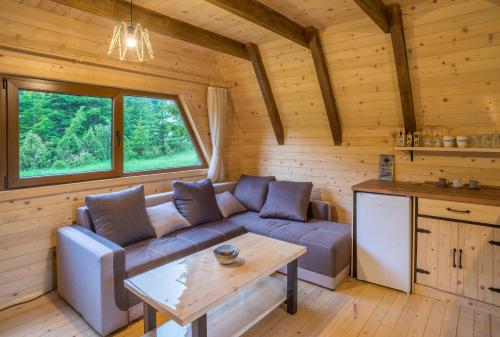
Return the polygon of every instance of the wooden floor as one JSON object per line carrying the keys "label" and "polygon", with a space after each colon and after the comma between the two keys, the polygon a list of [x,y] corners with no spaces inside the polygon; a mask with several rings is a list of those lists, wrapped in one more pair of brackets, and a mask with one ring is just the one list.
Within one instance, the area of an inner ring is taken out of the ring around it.
{"label": "wooden floor", "polygon": [[[451,336],[463,337],[470,336],[482,336],[500,337],[500,318],[441,301],[417,295],[408,295],[382,287],[354,280],[349,280],[342,283],[338,289],[334,292],[303,282],[299,282],[299,310],[295,316],[287,315],[281,307],[277,309],[246,333],[245,337],[267,336],[271,337],[286,336],[337,336],[341,337],[358,336],[368,337],[373,336],[385,337],[396,336],[426,337]],[[74,336],[98,336],[77,313],[72,310],[56,293],[53,292],[32,302],[8,309],[0,313],[0,336],[18,337],[31,336],[63,337]],[[141,319],[113,335],[124,337],[141,336],[143,327]],[[166,319],[160,317],[161,322]]]}

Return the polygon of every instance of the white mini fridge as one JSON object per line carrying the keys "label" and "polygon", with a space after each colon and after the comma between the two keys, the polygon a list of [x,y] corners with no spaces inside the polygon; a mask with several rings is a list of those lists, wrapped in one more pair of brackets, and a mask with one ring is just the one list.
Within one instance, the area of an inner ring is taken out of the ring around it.
{"label": "white mini fridge", "polygon": [[412,199],[408,197],[357,192],[356,197],[356,230],[357,278],[366,281],[403,291],[407,293],[411,293],[411,279],[412,275],[411,268],[412,220]]}

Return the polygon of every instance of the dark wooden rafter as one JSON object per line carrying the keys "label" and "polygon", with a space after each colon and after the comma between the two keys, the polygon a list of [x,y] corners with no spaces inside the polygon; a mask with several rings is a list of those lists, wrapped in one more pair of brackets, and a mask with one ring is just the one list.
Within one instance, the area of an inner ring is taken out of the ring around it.
{"label": "dark wooden rafter", "polygon": [[408,132],[414,132],[416,129],[416,121],[415,117],[413,96],[409,70],[405,36],[404,33],[401,8],[399,4],[394,4],[387,6],[380,0],[354,0],[379,27],[386,33],[390,33],[392,42],[399,88],[405,130]]}
{"label": "dark wooden rafter", "polygon": [[[145,27],[154,32],[187,42],[234,56],[248,60],[250,60],[245,44],[235,40],[170,17],[150,10],[134,4],[133,9],[134,20],[138,21]],[[122,0],[53,0],[54,2],[85,11],[92,14],[118,21],[123,20],[127,20],[130,16],[130,3]]]}
{"label": "dark wooden rafter", "polygon": [[306,28],[291,20],[285,16],[255,0],[206,0],[206,1],[243,18],[255,24],[271,31],[305,47],[310,49],[312,54],[319,83],[330,127],[335,144],[340,146],[342,138],[342,131],[339,114],[337,109],[330,76],[328,71],[327,64],[323,51],[318,30],[314,27]]}
{"label": "dark wooden rafter", "polygon": [[[253,45],[248,46],[245,44],[232,39],[150,10],[140,6],[133,5],[134,19],[153,32],[217,51],[244,59],[252,61],[262,92],[273,128],[277,138],[278,144],[284,144],[284,134],[283,129],[277,108],[266,73],[257,46]],[[58,3],[96,15],[118,21],[123,20],[128,18],[130,14],[130,3],[122,0],[52,0]]]}
{"label": "dark wooden rafter", "polygon": [[283,15],[269,7],[266,6],[255,0],[205,0],[208,2],[264,28],[295,42],[305,47],[308,47],[305,28]]}
{"label": "dark wooden rafter", "polygon": [[257,45],[248,42],[247,47],[251,60],[263,97],[268,113],[271,123],[275,133],[278,144],[283,146],[284,142],[284,132],[275,99],[274,98],[269,80]]}
{"label": "dark wooden rafter", "polygon": [[410,78],[406,44],[404,33],[401,8],[399,4],[393,4],[388,7],[388,11],[390,19],[390,29],[397,74],[404,124],[406,132],[416,132],[416,123],[412,90]]}
{"label": "dark wooden rafter", "polygon": [[388,15],[387,6],[380,0],[353,0],[385,33],[390,33],[390,25]]}
{"label": "dark wooden rafter", "polygon": [[326,111],[333,138],[336,145],[340,145],[342,142],[342,133],[341,124],[337,108],[330,78],[328,68],[321,43],[319,32],[316,28],[310,26],[307,30],[308,43],[313,59]]}

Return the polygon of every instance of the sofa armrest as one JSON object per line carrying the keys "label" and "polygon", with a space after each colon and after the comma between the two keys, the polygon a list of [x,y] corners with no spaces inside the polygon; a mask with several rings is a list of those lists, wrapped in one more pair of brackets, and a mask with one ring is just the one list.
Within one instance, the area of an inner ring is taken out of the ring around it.
{"label": "sofa armrest", "polygon": [[81,226],[75,225],[58,228],[57,234],[57,274],[58,292],[69,303],[102,335],[106,335],[115,330],[128,324],[128,304],[123,281],[125,277],[125,249]]}
{"label": "sofa armrest", "polygon": [[328,202],[316,200],[311,200],[309,204],[309,218],[313,218],[321,220],[330,221],[331,221],[331,214],[330,205]]}

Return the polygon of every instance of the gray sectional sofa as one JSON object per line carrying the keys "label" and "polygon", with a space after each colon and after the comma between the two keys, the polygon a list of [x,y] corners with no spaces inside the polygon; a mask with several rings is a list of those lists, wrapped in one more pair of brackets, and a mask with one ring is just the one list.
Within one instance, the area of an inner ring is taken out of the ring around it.
{"label": "gray sectional sofa", "polygon": [[[309,207],[309,222],[300,222],[278,219],[261,218],[258,213],[248,211],[234,215],[226,219],[179,230],[164,237],[144,240],[125,247],[120,246],[92,232],[92,223],[87,207],[78,208],[77,225],[58,228],[57,249],[58,292],[68,302],[102,335],[106,335],[126,325],[142,315],[142,307],[138,298],[126,291],[123,284],[124,279],[146,271],[165,263],[188,255],[248,232],[259,234],[306,246],[308,253],[299,259],[299,278],[332,289],[348,275],[350,269],[351,235],[351,226],[330,222],[329,204],[318,201],[311,201]],[[173,200],[173,193],[169,193],[146,196],[146,207],[158,205]],[[236,183],[213,184],[216,192],[233,191]]]}

